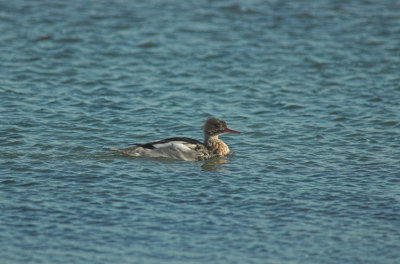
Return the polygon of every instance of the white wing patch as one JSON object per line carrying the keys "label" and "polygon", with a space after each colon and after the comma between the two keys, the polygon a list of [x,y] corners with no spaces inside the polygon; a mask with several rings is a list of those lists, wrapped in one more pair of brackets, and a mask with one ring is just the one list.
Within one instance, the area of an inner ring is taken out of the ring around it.
{"label": "white wing patch", "polygon": [[[168,148],[172,148],[183,152],[191,151],[196,146],[187,142],[181,141],[172,141],[170,142],[155,144],[152,146],[156,149]],[[191,145],[194,147],[192,148],[190,148],[189,145]]]}
{"label": "white wing patch", "polygon": [[153,157],[161,157],[177,159],[184,160],[197,160],[198,154],[195,150],[196,145],[188,142],[182,141],[171,141],[169,142],[153,144],[154,149],[150,149],[144,148],[139,147],[136,152],[136,156]]}

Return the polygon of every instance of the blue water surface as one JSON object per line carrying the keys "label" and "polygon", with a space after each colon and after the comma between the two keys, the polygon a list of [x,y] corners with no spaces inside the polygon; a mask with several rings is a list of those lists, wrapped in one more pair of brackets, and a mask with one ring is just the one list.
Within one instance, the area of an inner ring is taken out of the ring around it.
{"label": "blue water surface", "polygon": [[[167,1],[90,0],[86,1],[14,0],[0,3],[0,263],[351,263],[398,264],[400,259],[400,2],[391,0],[311,1],[281,1],[277,0]],[[230,128],[241,131],[242,135],[227,134],[220,137],[230,146],[232,156],[200,163],[129,157],[109,151],[108,147],[123,147],[174,136],[184,136],[202,140],[201,124],[209,115],[224,119]]]}

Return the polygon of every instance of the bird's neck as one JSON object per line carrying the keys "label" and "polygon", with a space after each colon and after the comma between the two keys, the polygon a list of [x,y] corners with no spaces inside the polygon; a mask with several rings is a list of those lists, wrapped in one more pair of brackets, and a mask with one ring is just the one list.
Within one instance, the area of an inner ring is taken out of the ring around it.
{"label": "bird's neck", "polygon": [[229,153],[229,149],[227,145],[224,142],[218,138],[218,135],[211,135],[205,134],[204,137],[204,144],[208,149],[208,150],[217,155],[222,156],[223,156]]}
{"label": "bird's neck", "polygon": [[214,145],[214,144],[219,142],[220,141],[222,140],[219,140],[218,135],[214,135],[204,134],[204,143],[207,147],[210,146]]}

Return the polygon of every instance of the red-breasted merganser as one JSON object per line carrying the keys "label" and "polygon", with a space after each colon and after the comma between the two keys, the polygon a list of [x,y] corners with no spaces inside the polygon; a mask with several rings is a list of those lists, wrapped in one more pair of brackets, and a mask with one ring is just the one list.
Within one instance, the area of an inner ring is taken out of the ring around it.
{"label": "red-breasted merganser", "polygon": [[240,132],[227,128],[226,122],[210,116],[205,122],[203,126],[204,139],[204,143],[194,139],[183,137],[168,138],[163,140],[142,144],[135,144],[135,147],[119,149],[114,148],[110,148],[110,150],[117,151],[131,156],[140,157],[165,158],[190,161],[205,160],[215,157],[221,157],[226,155],[230,152],[228,146],[217,137],[223,133],[229,133],[240,134]]}

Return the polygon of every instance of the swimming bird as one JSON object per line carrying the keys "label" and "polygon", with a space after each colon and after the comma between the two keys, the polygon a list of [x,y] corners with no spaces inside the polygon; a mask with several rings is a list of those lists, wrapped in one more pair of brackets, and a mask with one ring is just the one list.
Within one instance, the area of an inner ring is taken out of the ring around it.
{"label": "swimming bird", "polygon": [[138,144],[134,147],[118,149],[116,148],[109,148],[111,150],[132,156],[139,157],[166,158],[189,161],[206,160],[215,157],[221,157],[227,155],[230,151],[227,145],[217,137],[223,133],[227,133],[242,134],[240,132],[227,128],[226,122],[222,120],[213,117],[209,117],[205,122],[203,126],[204,143],[197,140],[185,137],[174,137],[143,144]]}

